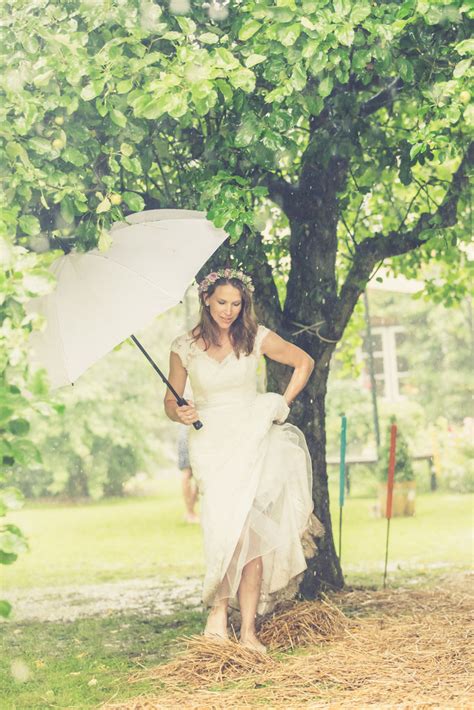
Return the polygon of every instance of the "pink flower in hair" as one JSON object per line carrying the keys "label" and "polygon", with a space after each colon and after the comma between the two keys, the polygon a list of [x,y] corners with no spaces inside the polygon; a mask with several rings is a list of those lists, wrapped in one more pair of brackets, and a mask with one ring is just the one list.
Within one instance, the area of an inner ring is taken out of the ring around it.
{"label": "pink flower in hair", "polygon": [[215,272],[211,272],[208,276],[207,278],[210,283],[214,283],[218,278],[218,274]]}

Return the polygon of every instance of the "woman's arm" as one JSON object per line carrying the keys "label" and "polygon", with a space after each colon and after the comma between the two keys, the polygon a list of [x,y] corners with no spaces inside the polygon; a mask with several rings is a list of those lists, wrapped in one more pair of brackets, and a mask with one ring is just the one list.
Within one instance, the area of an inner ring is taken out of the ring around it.
{"label": "woman's arm", "polygon": [[285,340],[273,331],[269,331],[265,336],[262,342],[261,349],[261,353],[278,362],[293,367],[294,371],[283,396],[289,405],[290,405],[297,396],[304,388],[314,368],[315,363],[313,358],[303,350],[297,346]]}
{"label": "woman's arm", "polygon": [[[171,420],[189,425],[196,421],[198,421],[199,417],[197,412],[192,404],[180,406],[179,408],[175,397],[168,387],[165,395],[164,402],[165,413]],[[172,351],[170,353],[170,365],[168,379],[171,385],[182,398],[187,380],[187,372],[182,363],[178,354]]]}

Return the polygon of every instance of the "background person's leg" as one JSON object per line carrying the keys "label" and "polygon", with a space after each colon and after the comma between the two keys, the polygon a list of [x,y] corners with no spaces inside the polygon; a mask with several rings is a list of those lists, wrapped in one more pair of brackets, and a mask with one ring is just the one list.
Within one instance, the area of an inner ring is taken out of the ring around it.
{"label": "background person's leg", "polygon": [[188,467],[182,469],[182,491],[186,509],[185,520],[191,523],[199,522],[199,518],[194,509],[197,501],[198,493],[198,489],[195,480],[192,475],[192,468]]}

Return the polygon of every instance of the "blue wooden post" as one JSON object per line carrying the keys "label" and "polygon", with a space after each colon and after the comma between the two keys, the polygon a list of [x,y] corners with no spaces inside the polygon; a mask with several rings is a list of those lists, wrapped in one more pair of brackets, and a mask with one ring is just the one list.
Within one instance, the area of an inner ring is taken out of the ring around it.
{"label": "blue wooden post", "polygon": [[345,497],[345,468],[346,446],[347,419],[344,414],[341,417],[340,453],[339,487],[339,507],[340,511],[339,522],[339,560],[341,560],[342,542],[342,525],[343,509]]}

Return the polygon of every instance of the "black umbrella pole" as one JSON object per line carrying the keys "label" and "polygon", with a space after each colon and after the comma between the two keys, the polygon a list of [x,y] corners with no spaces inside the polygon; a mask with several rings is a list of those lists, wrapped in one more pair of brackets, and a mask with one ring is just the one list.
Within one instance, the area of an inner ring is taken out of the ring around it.
{"label": "black umbrella pole", "polygon": [[[131,339],[152,366],[164,383],[170,390],[175,397],[178,405],[179,406],[189,405],[188,404],[187,400],[180,396],[173,387],[158,367],[154,361],[149,354],[135,336],[131,335]],[[202,422],[198,420],[198,421],[193,423],[193,427],[198,431],[203,426]]]}

